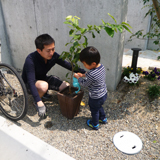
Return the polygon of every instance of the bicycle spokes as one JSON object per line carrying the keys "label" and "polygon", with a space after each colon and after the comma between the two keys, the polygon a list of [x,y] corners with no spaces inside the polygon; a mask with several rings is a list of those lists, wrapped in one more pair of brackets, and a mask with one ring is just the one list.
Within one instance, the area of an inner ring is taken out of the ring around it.
{"label": "bicycle spokes", "polygon": [[27,102],[27,96],[25,86],[21,78],[17,72],[11,67],[7,65],[1,65],[0,63],[0,108],[3,113],[9,118],[13,120],[18,120],[25,116],[27,110],[26,106]]}

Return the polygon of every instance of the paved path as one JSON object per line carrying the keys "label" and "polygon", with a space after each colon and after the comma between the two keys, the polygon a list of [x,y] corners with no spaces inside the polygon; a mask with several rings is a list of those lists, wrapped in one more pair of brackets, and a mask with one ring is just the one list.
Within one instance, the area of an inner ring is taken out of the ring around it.
{"label": "paved path", "polygon": [[[160,68],[160,60],[157,60],[157,57],[160,56],[160,50],[159,52],[157,51],[146,50],[144,51],[140,51],[139,54],[137,65],[137,67],[142,67],[143,70],[148,70],[149,67],[155,67]],[[133,51],[130,49],[124,49],[123,61],[122,65],[123,67],[130,66],[131,66],[132,62],[132,57]]]}
{"label": "paved path", "polygon": [[48,144],[44,142],[38,138],[26,131],[9,121],[4,118],[0,116],[0,159],[3,160],[76,160],[71,157],[55,148]]}

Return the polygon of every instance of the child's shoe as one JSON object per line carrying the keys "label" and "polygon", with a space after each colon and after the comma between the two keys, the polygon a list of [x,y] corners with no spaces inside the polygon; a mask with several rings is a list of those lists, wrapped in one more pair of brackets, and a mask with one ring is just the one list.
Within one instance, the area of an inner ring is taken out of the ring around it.
{"label": "child's shoe", "polygon": [[97,130],[99,129],[99,125],[98,123],[95,127],[93,124],[91,120],[87,120],[87,125],[92,128],[92,129]]}
{"label": "child's shoe", "polygon": [[102,119],[104,120],[99,120],[99,123],[106,124],[107,124],[107,118]]}

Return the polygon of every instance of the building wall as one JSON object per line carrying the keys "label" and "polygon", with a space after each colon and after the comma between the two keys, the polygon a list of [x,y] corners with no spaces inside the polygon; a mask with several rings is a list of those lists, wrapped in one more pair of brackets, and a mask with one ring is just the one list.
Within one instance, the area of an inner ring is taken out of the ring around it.
{"label": "building wall", "polygon": [[[131,32],[132,30],[132,33],[135,33],[139,30],[144,30],[143,32],[144,34],[148,32],[150,27],[150,16],[147,16],[145,19],[144,17],[148,10],[148,7],[142,8],[144,7],[143,2],[142,0],[129,0],[128,3],[127,21],[132,27]],[[127,41],[130,40],[131,33],[128,32],[126,32],[125,35],[125,48],[142,48],[140,49],[144,50],[148,48],[148,42],[149,41],[140,39],[134,38],[131,40],[133,41]],[[152,48],[151,46],[150,49]]]}
{"label": "building wall", "polygon": [[[34,39],[39,35],[44,33],[48,33],[54,38],[56,42],[55,46],[57,51],[60,55],[62,51],[66,51],[69,49],[64,45],[71,39],[68,35],[69,28],[63,22],[65,21],[65,17],[69,15],[77,16],[81,18],[80,25],[82,27],[87,27],[87,24],[96,25],[102,24],[101,19],[102,19],[106,22],[114,23],[114,21],[108,16],[108,12],[115,17],[118,23],[126,20],[127,8],[128,0],[97,0],[54,0],[28,0],[30,1],[22,0],[0,0],[1,4],[1,8],[3,23],[3,27],[1,24],[0,33],[2,44],[2,62],[11,64],[16,68],[22,69],[25,59],[27,55],[35,50]],[[99,51],[101,55],[101,63],[105,66],[107,75],[106,76],[106,82],[109,90],[115,90],[121,76],[122,62],[123,49],[124,45],[124,33],[116,33],[113,38],[109,37],[103,30],[100,36],[96,34],[96,38],[92,39],[90,33],[88,36],[89,45],[95,46]],[[50,74],[54,74],[65,80],[65,76],[68,71],[56,65],[50,72]],[[9,50],[4,50],[3,45],[6,45]],[[9,57],[5,58],[7,54]],[[2,28],[5,32],[1,30]]]}

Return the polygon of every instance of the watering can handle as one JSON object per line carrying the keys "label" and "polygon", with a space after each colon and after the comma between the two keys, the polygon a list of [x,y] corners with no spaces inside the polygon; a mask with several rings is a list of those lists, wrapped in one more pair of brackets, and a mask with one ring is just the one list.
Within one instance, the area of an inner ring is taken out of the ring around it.
{"label": "watering can handle", "polygon": [[77,94],[78,93],[80,89],[80,85],[77,78],[73,77],[73,86],[78,88],[77,92],[76,90],[75,93]]}

